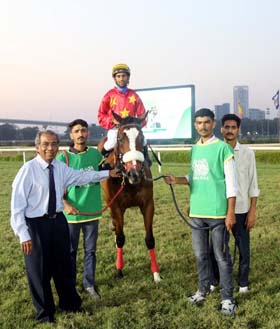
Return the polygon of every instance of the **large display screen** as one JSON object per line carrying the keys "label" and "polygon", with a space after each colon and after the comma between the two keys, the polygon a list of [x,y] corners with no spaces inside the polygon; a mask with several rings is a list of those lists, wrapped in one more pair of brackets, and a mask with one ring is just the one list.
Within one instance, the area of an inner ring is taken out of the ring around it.
{"label": "large display screen", "polygon": [[142,100],[146,109],[149,113],[147,119],[147,125],[142,129],[147,140],[152,140],[178,140],[192,141],[194,137],[193,124],[193,118],[195,107],[195,90],[194,85],[181,85],[179,86],[173,86],[142,89],[135,90]]}

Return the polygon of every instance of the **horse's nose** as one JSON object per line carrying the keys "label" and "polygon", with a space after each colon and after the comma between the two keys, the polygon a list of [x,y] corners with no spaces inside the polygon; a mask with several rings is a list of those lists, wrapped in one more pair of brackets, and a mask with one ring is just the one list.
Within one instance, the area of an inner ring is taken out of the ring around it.
{"label": "horse's nose", "polygon": [[128,171],[128,178],[130,183],[133,184],[138,184],[141,180],[141,176],[139,172],[135,169],[132,169]]}

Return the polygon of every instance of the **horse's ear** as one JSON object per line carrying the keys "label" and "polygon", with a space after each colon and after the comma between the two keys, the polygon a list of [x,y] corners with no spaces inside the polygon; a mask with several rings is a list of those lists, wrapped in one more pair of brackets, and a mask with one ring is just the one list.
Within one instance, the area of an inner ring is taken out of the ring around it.
{"label": "horse's ear", "polygon": [[113,111],[112,110],[112,114],[114,118],[117,122],[119,124],[121,124],[122,120],[121,116],[120,116]]}
{"label": "horse's ear", "polygon": [[143,115],[138,117],[138,118],[140,121],[140,123],[144,121],[145,120],[149,113],[149,111],[147,111],[147,112],[143,114]]}

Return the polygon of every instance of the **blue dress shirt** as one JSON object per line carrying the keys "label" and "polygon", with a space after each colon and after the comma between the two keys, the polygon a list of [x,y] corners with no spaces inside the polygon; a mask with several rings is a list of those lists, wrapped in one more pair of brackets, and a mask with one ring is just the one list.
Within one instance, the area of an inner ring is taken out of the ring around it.
{"label": "blue dress shirt", "polygon": [[[19,236],[20,243],[30,240],[30,237],[26,223],[25,217],[32,218],[41,217],[48,213],[49,187],[49,178],[48,165],[50,164],[43,160],[41,156],[37,155],[36,157],[23,165],[17,174],[12,185],[11,212],[11,226],[16,236]],[[54,175],[56,195],[56,212],[60,212],[64,210],[63,200],[64,190],[70,186],[79,186],[92,182],[94,183],[109,177],[109,170],[99,171],[85,171],[75,170],[69,167],[64,163],[55,159],[52,162],[54,170]]]}

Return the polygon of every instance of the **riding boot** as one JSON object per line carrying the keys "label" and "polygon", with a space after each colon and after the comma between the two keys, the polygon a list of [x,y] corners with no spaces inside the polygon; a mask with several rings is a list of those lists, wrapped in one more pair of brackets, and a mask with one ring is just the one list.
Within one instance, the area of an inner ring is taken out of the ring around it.
{"label": "riding boot", "polygon": [[145,161],[149,168],[150,167],[152,166],[152,160],[150,159],[147,145],[144,145],[143,152]]}
{"label": "riding boot", "polygon": [[105,170],[109,170],[113,169],[109,163],[107,163],[107,158],[111,151],[112,150],[108,151],[103,147],[101,151],[102,156],[103,154],[103,158],[100,162],[98,166],[99,170],[100,171]]}
{"label": "riding boot", "polygon": [[111,151],[110,149],[109,151],[107,150],[103,147],[101,151],[101,154],[105,157],[103,158],[107,158]]}

